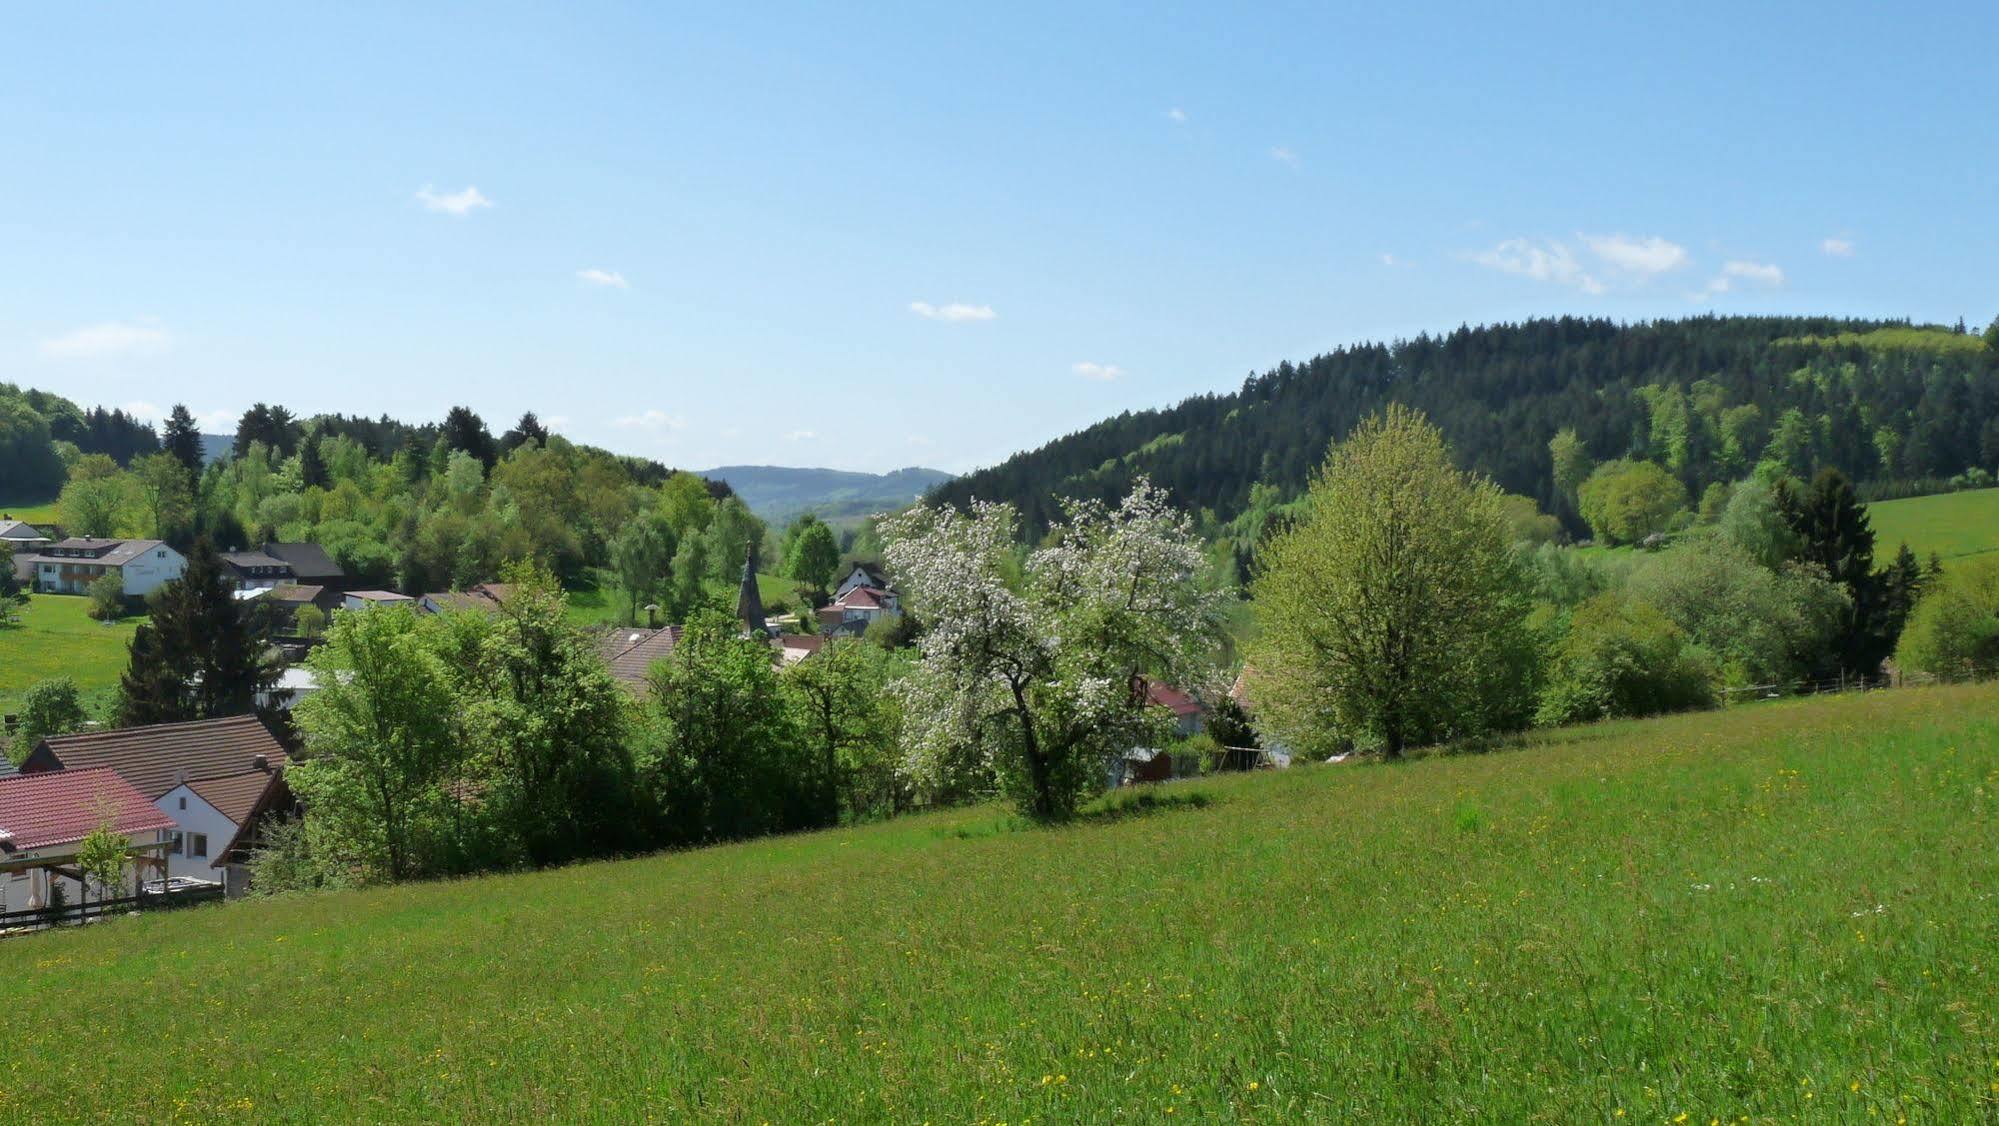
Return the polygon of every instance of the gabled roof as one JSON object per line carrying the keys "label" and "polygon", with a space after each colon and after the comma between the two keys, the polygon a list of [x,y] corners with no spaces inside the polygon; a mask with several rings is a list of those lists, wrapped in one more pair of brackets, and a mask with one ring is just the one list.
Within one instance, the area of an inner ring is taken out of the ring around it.
{"label": "gabled roof", "polygon": [[[116,566],[122,566],[152,550],[166,546],[162,541],[155,539],[121,540],[74,537],[48,546],[44,551],[45,557],[53,561],[74,561]],[[57,556],[52,553],[61,551],[91,551],[89,556]]]}
{"label": "gabled roof", "polygon": [[1177,716],[1183,717],[1201,713],[1203,709],[1200,704],[1189,695],[1177,689],[1155,682],[1148,682],[1147,688],[1148,702],[1154,705],[1165,707]]}
{"label": "gabled roof", "polygon": [[324,585],[296,583],[288,583],[270,588],[266,597],[268,601],[304,603],[315,602],[325,594],[327,589]]}
{"label": "gabled roof", "polygon": [[36,527],[18,519],[8,518],[0,518],[0,539],[16,542],[45,542],[49,539]]}
{"label": "gabled roof", "polygon": [[647,674],[654,663],[666,657],[678,643],[683,631],[678,625],[655,630],[620,629],[603,649],[612,676],[641,694],[645,691]]}
{"label": "gabled roof", "polygon": [[268,542],[263,545],[263,552],[279,559],[291,567],[294,574],[301,580],[320,580],[345,578],[345,573],[342,567],[330,557],[321,545],[307,542],[291,543]]}
{"label": "gabled roof", "polygon": [[103,766],[112,768],[144,796],[154,800],[183,782],[235,776],[255,771],[255,759],[261,754],[272,773],[289,761],[285,749],[256,715],[146,726],[44,738],[22,764],[24,774],[52,770],[72,771]]}
{"label": "gabled roof", "polygon": [[289,571],[289,566],[285,561],[260,551],[221,552],[220,558],[227,565],[237,570],[258,569],[279,569]]}
{"label": "gabled roof", "polygon": [[40,848],[79,841],[108,820],[113,831],[124,834],[173,829],[176,823],[111,768],[97,768],[1,778],[0,782],[0,861],[11,851]]}
{"label": "gabled roof", "polygon": [[274,771],[253,771],[228,777],[198,780],[188,783],[188,788],[232,823],[241,827],[251,813],[261,802],[266,791],[272,787],[283,785],[282,775]]}
{"label": "gabled roof", "polygon": [[425,593],[421,599],[424,604],[438,612],[468,610],[474,610],[490,613],[496,611],[514,595],[515,583],[480,583],[465,591]]}
{"label": "gabled roof", "polygon": [[856,609],[880,609],[885,608],[892,595],[884,589],[872,586],[857,586],[847,590],[836,599],[834,605]]}

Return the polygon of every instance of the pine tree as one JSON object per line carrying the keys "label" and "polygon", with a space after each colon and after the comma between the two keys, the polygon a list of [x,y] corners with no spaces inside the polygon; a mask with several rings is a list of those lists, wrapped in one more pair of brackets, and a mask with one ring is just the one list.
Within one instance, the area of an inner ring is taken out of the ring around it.
{"label": "pine tree", "polygon": [[320,449],[320,436],[316,431],[307,435],[300,444],[299,450],[301,481],[305,487],[325,488],[331,483]]}
{"label": "pine tree", "polygon": [[163,450],[181,463],[189,473],[198,477],[204,466],[204,449],[202,437],[191,413],[184,404],[175,404],[165,424],[162,439]]}
{"label": "pine tree", "polygon": [[1798,541],[1798,559],[1823,569],[1830,580],[1844,588],[1851,601],[1835,643],[1831,666],[1820,671],[1874,676],[1895,645],[1907,610],[1897,613],[1897,595],[1892,591],[1889,573],[1874,570],[1875,535],[1868,516],[1849,479],[1837,469],[1822,469],[1802,494],[1788,488],[1779,492],[1784,515]]}
{"label": "pine tree", "polygon": [[254,630],[243,604],[234,598],[222,574],[220,558],[206,537],[194,544],[182,577],[164,585],[156,597],[150,622],[139,627],[133,639],[128,667],[121,680],[120,723],[126,726],[242,715],[256,710],[259,694],[271,692],[280,672]]}

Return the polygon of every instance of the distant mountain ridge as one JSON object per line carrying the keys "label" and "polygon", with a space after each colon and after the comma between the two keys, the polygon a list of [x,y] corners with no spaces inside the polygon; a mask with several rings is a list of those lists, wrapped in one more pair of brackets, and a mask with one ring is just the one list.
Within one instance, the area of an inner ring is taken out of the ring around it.
{"label": "distant mountain ridge", "polygon": [[705,478],[726,482],[757,516],[775,525],[783,525],[807,511],[829,521],[854,519],[907,506],[932,488],[955,478],[953,474],[930,468],[910,467],[879,474],[820,468],[738,465],[698,471]]}

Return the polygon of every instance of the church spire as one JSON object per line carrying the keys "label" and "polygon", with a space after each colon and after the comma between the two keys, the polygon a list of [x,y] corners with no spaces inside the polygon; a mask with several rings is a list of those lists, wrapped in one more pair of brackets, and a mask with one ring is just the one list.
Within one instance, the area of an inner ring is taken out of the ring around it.
{"label": "church spire", "polygon": [[747,545],[746,559],[738,595],[737,614],[748,632],[755,636],[767,636],[769,632],[757,580],[758,546],[753,537]]}

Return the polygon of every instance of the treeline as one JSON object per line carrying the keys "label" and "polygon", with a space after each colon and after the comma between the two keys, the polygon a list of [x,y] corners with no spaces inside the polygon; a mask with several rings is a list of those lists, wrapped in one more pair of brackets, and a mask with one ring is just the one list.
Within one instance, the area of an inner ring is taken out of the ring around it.
{"label": "treeline", "polygon": [[119,409],[83,408],[60,396],[33,389],[24,390],[11,383],[0,383],[0,495],[18,501],[52,496],[66,478],[68,465],[83,454],[103,454],[121,465],[161,447],[153,427]]}
{"label": "treeline", "polygon": [[1356,345],[1249,377],[1237,392],[1196,396],[1168,409],[1126,413],[938,487],[931,496],[961,506],[974,497],[1015,504],[1031,538],[1057,516],[1060,496],[1117,497],[1144,475],[1220,534],[1301,494],[1331,442],[1392,402],[1420,409],[1444,432],[1462,466],[1488,475],[1506,491],[1531,498],[1580,534],[1581,516],[1557,482],[1548,444],[1559,431],[1571,430],[1595,459],[1652,460],[1668,468],[1695,497],[1712,484],[1736,481],[1764,460],[1799,478],[1834,464],[1864,484],[1951,477],[1974,468],[1999,469],[1999,320],[1983,335],[1889,322],[1824,318],[1710,316],[1635,324],[1567,317],[1455,330],[1387,344]]}

